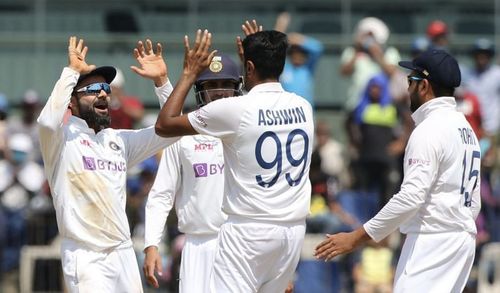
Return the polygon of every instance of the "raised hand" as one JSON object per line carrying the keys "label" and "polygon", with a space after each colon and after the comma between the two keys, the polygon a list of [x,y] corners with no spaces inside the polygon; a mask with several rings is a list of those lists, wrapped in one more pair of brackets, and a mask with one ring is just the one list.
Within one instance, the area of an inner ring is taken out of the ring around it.
{"label": "raised hand", "polygon": [[131,70],[143,77],[154,81],[156,86],[160,86],[167,82],[168,76],[168,69],[166,64],[162,56],[162,47],[160,43],[156,43],[156,52],[154,52],[152,43],[150,39],[146,39],[145,44],[141,41],[138,41],[137,46],[133,51],[134,56],[140,66],[141,67],[134,66],[130,66]]}
{"label": "raised hand", "polygon": [[186,35],[184,39],[185,54],[184,58],[183,75],[189,78],[195,78],[204,70],[209,66],[211,61],[217,50],[209,51],[211,45],[211,41],[212,35],[206,29],[205,31],[197,30],[196,37],[193,49],[190,47],[189,40]]}
{"label": "raised hand", "polygon": [[82,39],[78,40],[74,35],[69,38],[68,53],[68,67],[80,73],[81,74],[85,74],[91,71],[96,68],[96,66],[87,64],[85,59],[88,50],[88,46],[84,46],[84,40]]}
{"label": "raised hand", "polygon": [[263,26],[262,25],[258,25],[255,19],[250,22],[248,20],[243,24],[242,25],[242,29],[246,36],[259,32],[263,30]]}
{"label": "raised hand", "polygon": [[[263,30],[263,26],[257,24],[256,20],[252,20],[252,22],[247,21],[246,20],[244,24],[242,24],[242,29],[246,37],[247,36]],[[237,47],[237,51],[241,62],[244,63],[244,53],[241,36],[237,36],[236,41]]]}

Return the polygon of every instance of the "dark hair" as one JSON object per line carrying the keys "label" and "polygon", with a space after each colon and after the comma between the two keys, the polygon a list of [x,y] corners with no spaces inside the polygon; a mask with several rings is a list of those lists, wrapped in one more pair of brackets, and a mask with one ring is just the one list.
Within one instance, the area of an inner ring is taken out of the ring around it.
{"label": "dark hair", "polygon": [[262,31],[247,36],[243,41],[244,57],[245,61],[252,61],[258,74],[261,79],[273,78],[278,79],[283,70],[285,62],[287,49],[288,46],[286,34],[272,30],[270,31]]}
{"label": "dark hair", "polygon": [[446,87],[429,80],[429,82],[433,91],[433,92],[436,97],[449,96],[453,96],[454,94],[455,88]]}

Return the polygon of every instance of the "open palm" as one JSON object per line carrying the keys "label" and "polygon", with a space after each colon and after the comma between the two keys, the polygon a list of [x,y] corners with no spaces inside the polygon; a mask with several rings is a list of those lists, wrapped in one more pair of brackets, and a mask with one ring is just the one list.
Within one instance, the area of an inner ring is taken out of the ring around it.
{"label": "open palm", "polygon": [[147,39],[145,44],[141,41],[138,42],[137,46],[134,50],[134,56],[140,66],[131,66],[131,69],[138,74],[146,78],[154,80],[164,76],[168,76],[168,69],[166,64],[162,56],[162,47],[160,43],[157,43],[156,48],[156,52],[154,52],[151,40]]}
{"label": "open palm", "polygon": [[91,65],[87,64],[85,59],[88,51],[88,47],[84,45],[84,40],[82,39],[78,40],[76,36],[71,36],[69,40],[68,49],[68,57],[69,67],[81,74],[87,73],[95,69],[95,65]]}

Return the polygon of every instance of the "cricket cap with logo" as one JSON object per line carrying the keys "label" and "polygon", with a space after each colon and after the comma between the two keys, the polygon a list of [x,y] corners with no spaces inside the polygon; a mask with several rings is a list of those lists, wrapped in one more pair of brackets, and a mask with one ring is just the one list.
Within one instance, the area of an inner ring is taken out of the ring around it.
{"label": "cricket cap with logo", "polygon": [[79,84],[85,79],[92,76],[100,76],[104,77],[106,83],[110,84],[114,79],[117,73],[116,69],[114,67],[110,66],[101,66],[103,67],[98,67],[88,73],[84,74],[81,74],[78,80],[77,84]]}
{"label": "cricket cap with logo", "polygon": [[418,73],[422,77],[442,86],[450,88],[455,88],[461,85],[461,75],[459,66],[455,58],[445,51],[443,50],[432,49],[424,52],[411,61],[403,61],[399,62],[399,66],[409,69]]}
{"label": "cricket cap with logo", "polygon": [[227,55],[223,54],[219,54],[214,56],[208,68],[201,73],[196,81],[197,86],[198,84],[204,81],[211,80],[232,80],[236,82],[240,82],[240,74],[239,69],[235,62]]}

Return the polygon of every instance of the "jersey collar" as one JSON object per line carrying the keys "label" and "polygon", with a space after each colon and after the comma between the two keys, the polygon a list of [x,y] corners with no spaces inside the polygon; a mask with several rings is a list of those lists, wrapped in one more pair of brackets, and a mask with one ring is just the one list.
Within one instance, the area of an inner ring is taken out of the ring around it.
{"label": "jersey collar", "polygon": [[456,102],[454,97],[437,97],[439,98],[434,98],[428,101],[419,107],[412,115],[413,120],[414,120],[416,125],[420,124],[424,120],[428,117],[434,112],[446,109],[456,111]]}
{"label": "jersey collar", "polygon": [[91,128],[88,125],[86,121],[76,116],[73,116],[73,115],[69,117],[68,123],[69,125],[78,129],[84,132],[88,133],[95,134],[95,131]]}
{"label": "jersey collar", "polygon": [[279,82],[267,82],[269,83],[265,83],[259,84],[253,87],[248,93],[250,94],[262,92],[282,92],[284,91],[283,88]]}

